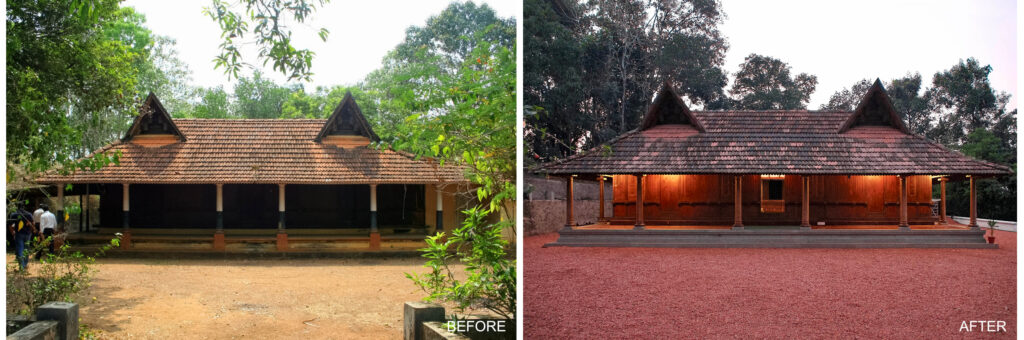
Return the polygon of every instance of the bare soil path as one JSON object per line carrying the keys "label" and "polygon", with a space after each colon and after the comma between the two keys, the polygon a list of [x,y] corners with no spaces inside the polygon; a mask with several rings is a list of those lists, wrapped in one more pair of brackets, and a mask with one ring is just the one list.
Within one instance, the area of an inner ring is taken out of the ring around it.
{"label": "bare soil path", "polygon": [[217,260],[99,259],[93,285],[82,299],[82,321],[94,329],[100,330],[103,338],[124,339],[386,339],[402,337],[402,308],[405,301],[419,301],[425,295],[404,276],[405,272],[426,273],[419,258],[377,258],[371,259],[301,259]]}
{"label": "bare soil path", "polygon": [[991,337],[975,328],[973,334],[959,331],[964,320],[1005,320],[1007,333],[999,334],[998,338],[1015,338],[1017,334],[1016,311],[1016,232],[995,231],[1000,249],[690,249],[541,247],[555,240],[557,233],[524,238],[524,335],[526,339],[569,338],[758,338],[856,338],[919,339]]}

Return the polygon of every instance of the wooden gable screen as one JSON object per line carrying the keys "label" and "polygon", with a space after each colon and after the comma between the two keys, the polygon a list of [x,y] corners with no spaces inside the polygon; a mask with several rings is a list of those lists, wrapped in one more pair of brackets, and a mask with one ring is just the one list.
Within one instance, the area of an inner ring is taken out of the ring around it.
{"label": "wooden gable screen", "polygon": [[134,120],[126,135],[122,139],[123,142],[129,142],[146,147],[156,147],[185,141],[186,137],[178,128],[171,117],[157,97],[151,92],[144,103],[140,108],[140,113]]}
{"label": "wooden gable screen", "polygon": [[372,142],[376,142],[380,139],[375,133],[356,103],[350,92],[347,92],[344,98],[339,104],[323,126],[315,139],[316,142],[344,148],[353,147],[360,147],[368,145]]}

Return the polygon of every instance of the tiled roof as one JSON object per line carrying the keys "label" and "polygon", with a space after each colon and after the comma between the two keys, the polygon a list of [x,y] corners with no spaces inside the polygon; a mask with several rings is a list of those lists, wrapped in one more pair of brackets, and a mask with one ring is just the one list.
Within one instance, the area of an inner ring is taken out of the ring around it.
{"label": "tiled roof", "polygon": [[552,174],[761,174],[765,173],[821,175],[829,174],[880,175],[1001,175],[1011,173],[1008,167],[974,159],[917,136],[906,134],[893,126],[853,126],[841,134],[840,129],[854,112],[808,111],[692,111],[705,130],[700,132],[690,125],[674,124],[657,125],[648,129],[628,132],[602,146],[563,160],[544,165],[538,172]]}
{"label": "tiled roof", "polygon": [[96,172],[80,171],[63,177],[52,170],[36,181],[40,183],[242,183],[327,184],[361,184],[465,182],[462,168],[450,166],[438,167],[435,162],[415,159],[409,154],[386,149],[379,150],[373,147],[342,148],[313,141],[326,123],[326,119],[175,119],[174,124],[188,140],[158,147],[146,147],[124,141],[116,141],[99,151],[121,151],[120,164],[107,166]]}

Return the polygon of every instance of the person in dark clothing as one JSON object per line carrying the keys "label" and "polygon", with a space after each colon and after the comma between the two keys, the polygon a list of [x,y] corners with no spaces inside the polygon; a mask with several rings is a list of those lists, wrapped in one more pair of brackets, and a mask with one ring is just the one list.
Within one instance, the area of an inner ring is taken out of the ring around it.
{"label": "person in dark clothing", "polygon": [[9,223],[9,231],[15,235],[15,251],[21,270],[27,269],[28,257],[26,253],[27,242],[37,233],[32,214],[25,210],[23,205],[19,205],[17,210],[9,215],[9,220],[13,223]]}

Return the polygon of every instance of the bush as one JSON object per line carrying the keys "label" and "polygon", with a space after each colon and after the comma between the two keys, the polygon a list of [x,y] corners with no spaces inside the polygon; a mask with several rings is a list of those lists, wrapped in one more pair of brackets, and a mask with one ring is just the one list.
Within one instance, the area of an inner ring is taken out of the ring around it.
{"label": "bush", "polygon": [[[416,285],[429,294],[425,301],[447,301],[455,303],[459,313],[463,313],[467,308],[480,308],[488,310],[510,320],[514,317],[516,306],[516,261],[508,258],[506,250],[508,243],[502,236],[502,231],[511,221],[503,221],[491,224],[486,223],[487,210],[475,207],[464,211],[466,218],[461,226],[455,229],[449,238],[442,232],[426,239],[427,248],[421,249],[428,260],[425,266],[432,269],[430,273],[422,275],[406,274]],[[450,264],[458,259],[466,266],[467,280],[461,281],[456,279]]]}
{"label": "bush", "polygon": [[[57,301],[72,302],[84,290],[89,287],[92,276],[92,270],[91,266],[95,261],[95,257],[100,256],[110,249],[119,245],[120,235],[91,256],[87,256],[77,251],[71,252],[67,243],[57,249],[55,254],[48,253],[40,265],[37,275],[31,275],[28,270],[22,270],[16,261],[7,265],[7,307],[6,311],[8,315],[33,315],[37,307],[48,302]],[[27,254],[33,254],[46,247],[54,240],[50,237],[35,244],[30,248],[25,249]]]}

